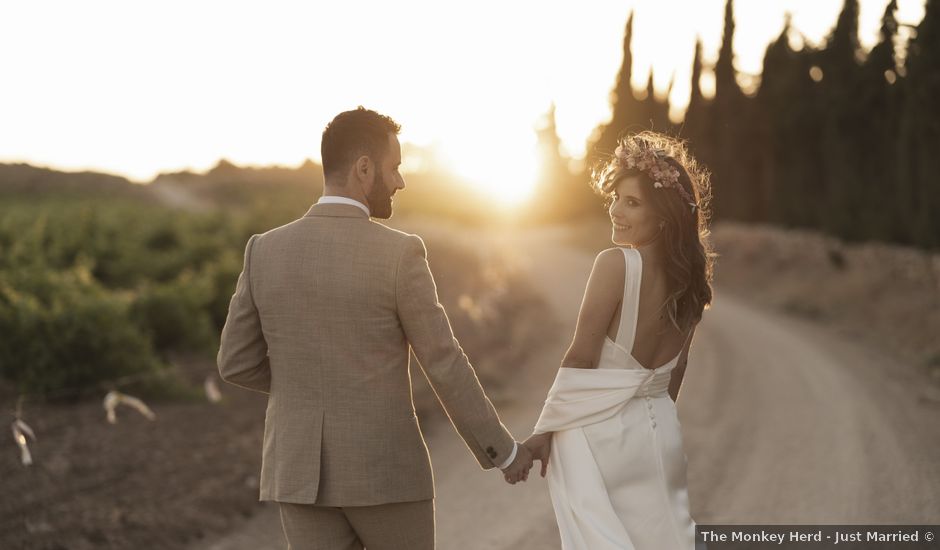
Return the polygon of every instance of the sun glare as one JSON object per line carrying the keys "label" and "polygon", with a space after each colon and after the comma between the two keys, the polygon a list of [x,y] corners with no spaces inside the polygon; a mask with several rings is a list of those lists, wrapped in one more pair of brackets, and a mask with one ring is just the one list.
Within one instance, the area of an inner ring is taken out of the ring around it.
{"label": "sun glare", "polygon": [[499,134],[486,137],[469,136],[465,143],[444,144],[441,151],[445,165],[474,189],[494,200],[502,206],[510,207],[519,205],[532,196],[536,183],[538,169],[534,136],[528,140],[526,135]]}

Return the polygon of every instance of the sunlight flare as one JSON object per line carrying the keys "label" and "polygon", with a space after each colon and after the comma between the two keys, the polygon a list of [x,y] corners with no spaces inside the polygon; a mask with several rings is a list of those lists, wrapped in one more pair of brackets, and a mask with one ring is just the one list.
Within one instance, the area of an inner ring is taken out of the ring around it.
{"label": "sunlight flare", "polygon": [[503,207],[517,206],[528,200],[533,194],[537,182],[538,164],[535,135],[528,136],[523,132],[501,134],[497,132],[490,136],[467,135],[462,139],[442,145],[443,162],[470,186]]}

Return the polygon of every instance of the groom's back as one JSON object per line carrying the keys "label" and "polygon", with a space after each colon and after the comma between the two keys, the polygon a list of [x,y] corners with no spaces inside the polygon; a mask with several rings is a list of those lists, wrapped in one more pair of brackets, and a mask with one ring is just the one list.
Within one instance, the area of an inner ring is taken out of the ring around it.
{"label": "groom's back", "polygon": [[[430,466],[414,413],[408,368],[409,346],[398,315],[397,278],[403,248],[410,236],[373,222],[352,205],[322,204],[313,206],[305,217],[256,237],[251,253],[250,290],[259,315],[271,367],[271,388],[265,432],[262,495],[279,501],[309,503],[315,494],[318,505],[367,505],[379,502],[431,498]],[[378,483],[362,480],[365,471],[377,475]],[[319,476],[314,472],[319,455]]]}

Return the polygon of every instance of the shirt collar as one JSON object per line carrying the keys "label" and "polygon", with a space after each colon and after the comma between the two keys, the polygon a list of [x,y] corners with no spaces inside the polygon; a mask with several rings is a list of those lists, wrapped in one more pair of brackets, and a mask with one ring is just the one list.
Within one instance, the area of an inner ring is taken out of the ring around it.
{"label": "shirt collar", "polygon": [[366,213],[367,216],[371,216],[369,209],[365,204],[350,198],[338,196],[330,196],[324,195],[318,200],[317,204],[343,204],[355,206],[359,208]]}

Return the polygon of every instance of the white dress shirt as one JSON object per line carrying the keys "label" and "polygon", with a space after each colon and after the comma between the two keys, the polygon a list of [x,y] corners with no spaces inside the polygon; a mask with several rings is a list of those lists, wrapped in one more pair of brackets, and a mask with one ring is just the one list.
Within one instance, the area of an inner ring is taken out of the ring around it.
{"label": "white dress shirt", "polygon": [[[358,207],[371,217],[370,209],[365,204],[350,198],[339,196],[329,196],[325,195],[320,197],[317,204],[344,204]],[[499,466],[500,470],[504,470],[510,466],[516,457],[518,449],[518,442],[514,442],[514,447],[508,459]]]}
{"label": "white dress shirt", "polygon": [[339,196],[330,196],[324,195],[318,200],[317,204],[343,204],[356,206],[362,210],[368,215],[371,216],[370,210],[365,204],[350,198]]}
{"label": "white dress shirt", "polygon": [[510,455],[507,460],[503,464],[499,465],[500,470],[504,470],[510,466],[514,460],[516,456],[518,448],[518,442],[514,442],[514,446],[512,451]]}

